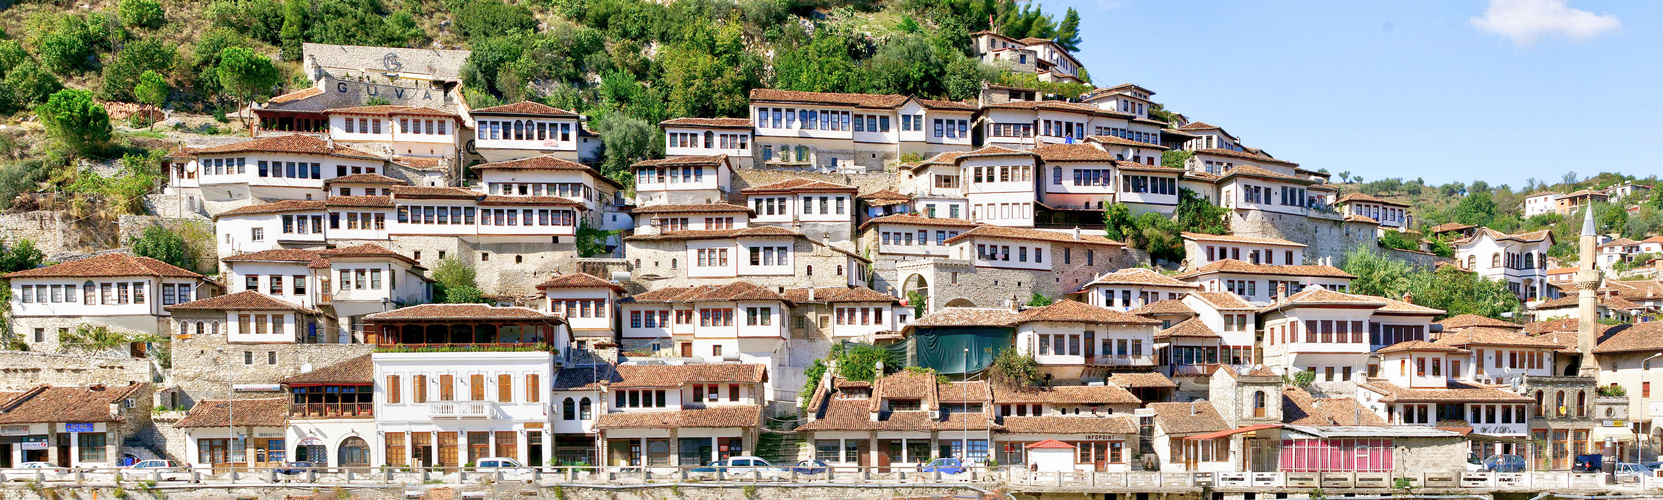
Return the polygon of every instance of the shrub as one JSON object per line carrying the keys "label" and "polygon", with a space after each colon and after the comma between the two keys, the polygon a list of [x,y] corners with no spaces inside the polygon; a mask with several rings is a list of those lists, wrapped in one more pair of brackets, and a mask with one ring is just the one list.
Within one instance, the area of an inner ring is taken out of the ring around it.
{"label": "shrub", "polygon": [[10,91],[11,103],[17,109],[26,109],[46,102],[52,94],[57,92],[63,88],[61,83],[56,76],[32,61],[25,60],[6,73],[3,86]]}
{"label": "shrub", "polygon": [[118,6],[119,16],[124,26],[133,27],[155,28],[160,26],[164,20],[164,12],[158,0],[121,0]]}
{"label": "shrub", "polygon": [[76,89],[66,89],[54,93],[46,103],[36,108],[49,135],[75,151],[84,154],[101,152],[109,143],[112,132],[109,116],[105,108],[94,100],[90,92]]}
{"label": "shrub", "polygon": [[177,50],[168,43],[153,39],[146,39],[127,44],[104,69],[103,80],[99,95],[107,100],[122,101],[130,101],[135,97],[134,90],[140,82],[139,77],[148,70],[165,75],[173,68],[178,57]]}

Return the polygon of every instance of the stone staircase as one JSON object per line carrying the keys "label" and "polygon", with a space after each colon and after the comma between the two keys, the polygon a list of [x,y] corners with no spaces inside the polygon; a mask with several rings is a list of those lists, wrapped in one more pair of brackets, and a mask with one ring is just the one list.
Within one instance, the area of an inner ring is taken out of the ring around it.
{"label": "stone staircase", "polygon": [[798,423],[795,415],[783,415],[779,417],[767,417],[758,439],[756,455],[761,457],[776,465],[789,465],[809,458],[810,454],[803,434],[794,430]]}

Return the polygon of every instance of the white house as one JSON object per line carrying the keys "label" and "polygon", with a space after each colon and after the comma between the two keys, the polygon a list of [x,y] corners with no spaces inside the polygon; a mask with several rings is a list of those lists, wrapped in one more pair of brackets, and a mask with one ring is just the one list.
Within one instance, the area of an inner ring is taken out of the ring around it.
{"label": "white house", "polygon": [[1466,270],[1492,280],[1505,281],[1513,292],[1525,301],[1533,301],[1548,297],[1546,281],[1547,251],[1554,245],[1554,238],[1548,229],[1526,233],[1506,234],[1487,228],[1479,228],[1473,236],[1454,241],[1456,263]]}
{"label": "white house", "polygon": [[637,206],[694,204],[724,202],[731,185],[733,167],[729,157],[722,155],[708,156],[685,156],[641,161],[631,165],[635,175]]}
{"label": "white house", "polygon": [[531,101],[467,110],[465,118],[474,130],[473,146],[487,162],[496,162],[528,157],[548,155],[571,161],[593,162],[599,160],[600,139],[584,129],[587,118],[576,113]]}
{"label": "white house", "polygon": [[322,200],[325,179],[355,174],[372,174],[384,172],[387,161],[382,157],[309,135],[292,134],[259,138],[230,144],[190,150],[194,161],[183,162],[171,171],[170,184],[180,191],[208,201],[245,201],[257,198],[269,200]]}
{"label": "white house", "polygon": [[1137,371],[1154,369],[1155,363],[1153,334],[1160,322],[1073,300],[1061,300],[1047,306],[1023,310],[1016,328],[1014,344],[1017,351],[1033,356],[1042,370],[1061,381],[1103,380],[1110,371]]}
{"label": "white house", "polygon": [[329,121],[329,136],[333,141],[361,145],[369,149],[383,148],[391,155],[448,158],[456,156],[461,120],[455,113],[432,108],[390,105],[371,105],[331,109],[324,112]]}
{"label": "white house", "polygon": [[1559,193],[1548,191],[1542,191],[1525,196],[1523,207],[1523,214],[1526,218],[1555,212],[1558,204]]}
{"label": "white house", "polygon": [[377,435],[375,415],[374,366],[369,353],[331,365],[316,367],[309,371],[285,378],[281,382],[292,399],[287,409],[288,421],[286,441],[290,460],[307,461],[330,467],[368,467],[382,465],[373,461],[375,454],[369,447]]}
{"label": "white house", "polygon": [[1034,204],[1037,200],[1035,178],[1039,158],[1034,153],[989,146],[958,155],[953,159],[964,181],[964,189],[969,207],[970,220],[980,223],[1011,227],[1034,227]]}
{"label": "white house", "polygon": [[167,307],[209,296],[215,287],[201,275],[154,259],[119,253],[113,253],[32,269],[17,271],[0,276],[9,281],[11,295],[9,324],[12,338],[19,339],[34,351],[53,352],[59,350],[58,335],[85,324],[144,334],[165,335],[169,330]]}
{"label": "white house", "polygon": [[1179,300],[1189,293],[1200,290],[1197,285],[1177,280],[1149,269],[1139,268],[1128,268],[1101,275],[1083,286],[1078,293],[1083,294],[1084,301],[1092,305],[1103,307],[1122,312],[1128,312],[1164,300]]}
{"label": "white house", "polygon": [[616,283],[584,273],[554,275],[536,287],[543,292],[545,301],[539,303],[548,307],[536,307],[564,319],[580,349],[589,347],[588,343],[614,340],[617,317],[615,305],[619,297],[625,292],[624,288]]}
{"label": "white house", "polygon": [[1196,284],[1208,291],[1229,291],[1252,303],[1262,305],[1269,304],[1314,285],[1336,290],[1347,290],[1351,281],[1355,276],[1329,265],[1283,265],[1253,264],[1232,259],[1226,259],[1197,267],[1173,277],[1179,280]]}
{"label": "white house", "polygon": [[787,337],[787,313],[792,304],[780,294],[744,281],[729,284],[660,289],[633,295],[618,302],[623,327],[620,337],[623,348],[632,349],[650,346],[654,350],[671,350],[685,357],[699,357],[711,362],[719,362],[731,357],[784,360]]}
{"label": "white house", "polygon": [[1382,198],[1361,193],[1348,193],[1340,198],[1336,203],[1339,207],[1342,214],[1366,217],[1379,223],[1382,227],[1403,230],[1409,228],[1413,219],[1409,213],[1410,205],[1404,202]]}
{"label": "white house", "polygon": [[[734,456],[757,454],[759,430],[763,422],[762,410],[767,401],[763,388],[769,372],[760,364],[721,363],[716,364],[641,365],[618,364],[599,383],[604,411],[597,414],[593,427],[602,445],[598,455],[605,457],[605,464],[616,466],[676,466],[699,465]],[[581,392],[586,386],[564,390]]]}
{"label": "white house", "polygon": [[665,155],[668,159],[686,156],[709,156],[726,155],[737,168],[752,168],[754,164],[752,152],[752,122],[746,118],[711,118],[683,117],[663,121],[659,125],[665,132],[666,147]]}
{"label": "white house", "polygon": [[976,112],[975,105],[948,101],[922,100],[900,95],[808,92],[768,89],[753,89],[750,94],[751,120],[754,125],[756,161],[770,166],[816,170],[878,170],[898,161],[901,156],[910,153],[927,156],[950,151],[964,151],[972,148],[970,124]]}
{"label": "white house", "polygon": [[1256,265],[1298,265],[1304,263],[1304,251],[1306,245],[1282,239],[1184,232],[1182,236],[1185,249],[1185,269],[1194,269],[1225,260],[1234,260]]}
{"label": "white house", "polygon": [[815,240],[827,239],[848,249],[853,250],[853,230],[856,217],[855,196],[858,190],[855,186],[798,178],[743,189],[739,192],[753,212],[751,224],[780,227],[798,231]]}
{"label": "white house", "polygon": [[1369,354],[1381,346],[1396,344],[1403,340],[1421,340],[1433,317],[1440,315],[1445,311],[1380,297],[1354,295],[1313,287],[1259,310],[1263,328],[1264,365],[1270,370],[1282,375],[1292,376],[1299,372],[1314,372],[1316,388],[1343,393],[1348,392],[1370,372]]}

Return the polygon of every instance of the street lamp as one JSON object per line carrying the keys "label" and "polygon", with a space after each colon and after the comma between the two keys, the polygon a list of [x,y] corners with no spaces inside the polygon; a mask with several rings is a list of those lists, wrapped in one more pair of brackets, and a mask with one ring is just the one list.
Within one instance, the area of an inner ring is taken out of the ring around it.
{"label": "street lamp", "polygon": [[234,463],[231,459],[231,455],[234,450],[234,445],[236,440],[234,428],[234,411],[233,400],[234,396],[233,375],[234,364],[231,360],[231,357],[224,347],[215,349],[226,361],[228,365],[227,376],[227,422],[228,440],[226,444],[226,453],[225,457],[228,463]]}
{"label": "street lamp", "polygon": [[[968,414],[963,420],[963,440],[961,443],[961,462],[968,462],[968,451],[969,431]],[[964,358],[964,363],[963,368],[965,375],[965,382],[969,381],[970,374],[968,358],[969,352],[969,348],[963,348]]]}

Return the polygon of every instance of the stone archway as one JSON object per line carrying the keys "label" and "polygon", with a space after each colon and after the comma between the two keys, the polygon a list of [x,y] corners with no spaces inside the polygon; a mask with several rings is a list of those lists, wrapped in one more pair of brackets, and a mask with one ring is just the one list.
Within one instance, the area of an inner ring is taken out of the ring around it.
{"label": "stone archway", "polygon": [[345,439],[340,443],[337,449],[338,456],[337,464],[341,467],[368,467],[370,460],[370,450],[366,441],[359,437],[353,436]]}
{"label": "stone archway", "polygon": [[962,298],[958,298],[950,301],[945,304],[945,307],[977,307],[975,303],[968,299]]}
{"label": "stone archway", "polygon": [[920,274],[915,273],[905,278],[902,283],[901,292],[902,298],[908,299],[908,305],[917,306],[910,301],[914,291],[922,296],[926,311],[927,312],[929,308],[930,285],[927,278]]}

